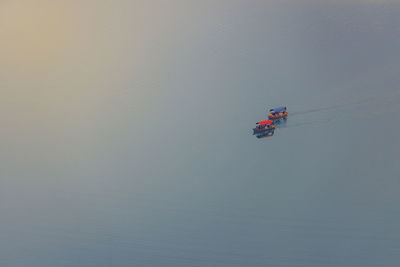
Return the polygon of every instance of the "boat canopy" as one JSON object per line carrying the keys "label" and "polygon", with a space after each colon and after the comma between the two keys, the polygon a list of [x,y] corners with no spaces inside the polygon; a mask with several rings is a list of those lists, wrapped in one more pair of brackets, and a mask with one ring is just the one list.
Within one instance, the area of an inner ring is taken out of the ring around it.
{"label": "boat canopy", "polygon": [[255,124],[264,125],[268,125],[273,123],[273,121],[271,120],[263,120],[265,121],[260,121]]}
{"label": "boat canopy", "polygon": [[278,107],[276,108],[270,109],[270,113],[271,112],[277,113],[286,111],[286,107]]}

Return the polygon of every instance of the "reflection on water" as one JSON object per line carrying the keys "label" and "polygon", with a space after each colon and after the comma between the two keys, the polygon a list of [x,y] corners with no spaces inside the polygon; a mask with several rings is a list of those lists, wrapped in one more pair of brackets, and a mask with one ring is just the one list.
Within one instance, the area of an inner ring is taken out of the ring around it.
{"label": "reflection on water", "polygon": [[284,118],[283,118],[279,120],[274,121],[274,125],[275,124],[277,128],[285,128],[287,126],[288,118],[286,117]]}
{"label": "reflection on water", "polygon": [[257,137],[255,138],[261,139],[271,137],[274,135],[275,130],[266,130],[266,131],[259,133],[255,133],[253,134]]}

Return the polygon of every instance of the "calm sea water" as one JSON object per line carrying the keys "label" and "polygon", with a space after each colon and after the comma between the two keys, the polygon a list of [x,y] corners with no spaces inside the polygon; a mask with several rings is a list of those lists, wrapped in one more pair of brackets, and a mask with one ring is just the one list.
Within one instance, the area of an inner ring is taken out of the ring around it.
{"label": "calm sea water", "polygon": [[[0,266],[7,266],[274,266],[400,266],[400,143],[398,137],[400,121],[400,5],[394,1],[302,1],[206,1],[201,3],[173,1],[159,10],[156,3],[148,4],[137,12],[134,5],[117,1],[103,10],[104,17],[95,17],[93,29],[99,30],[90,42],[104,44],[105,36],[113,36],[120,41],[107,40],[112,48],[104,47],[90,57],[79,58],[92,49],[73,48],[76,59],[66,62],[62,70],[47,69],[31,74],[28,69],[17,73],[10,62],[1,64],[5,68],[0,83],[5,93],[2,102],[0,205]],[[255,122],[265,118],[267,109],[285,104],[290,114],[287,123],[280,125],[271,138],[258,139],[251,135]],[[111,35],[102,32],[105,17],[112,26]],[[92,14],[88,4],[82,12]]]}

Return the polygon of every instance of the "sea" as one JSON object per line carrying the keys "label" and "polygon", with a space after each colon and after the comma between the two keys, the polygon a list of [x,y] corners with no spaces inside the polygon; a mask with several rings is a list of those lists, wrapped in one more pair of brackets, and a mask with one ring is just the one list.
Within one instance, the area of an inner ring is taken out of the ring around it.
{"label": "sea", "polygon": [[[350,266],[400,266],[400,1],[354,0],[316,1],[312,0],[124,1],[84,1],[77,3],[44,1],[39,5],[26,1],[1,3],[0,38],[6,41],[0,47],[0,95],[0,267],[242,266]],[[268,138],[256,138],[252,130],[258,121],[265,120],[269,109],[286,105],[289,115]]]}

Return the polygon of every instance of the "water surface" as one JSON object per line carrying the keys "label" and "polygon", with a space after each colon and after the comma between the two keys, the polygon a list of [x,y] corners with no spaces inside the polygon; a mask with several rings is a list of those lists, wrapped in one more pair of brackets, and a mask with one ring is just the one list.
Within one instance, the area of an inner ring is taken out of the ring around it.
{"label": "water surface", "polygon": [[[55,3],[45,0],[39,6],[28,0],[15,3],[6,0],[1,4],[0,35],[5,42],[0,47],[1,129],[0,230],[0,262],[2,266],[270,266],[398,266],[400,262],[400,196],[399,89],[400,5],[394,1],[200,1],[112,1],[84,1],[78,5],[63,1]],[[287,123],[277,129],[273,137],[258,140],[251,134],[255,122],[265,118],[267,108],[286,104],[290,114]]]}

